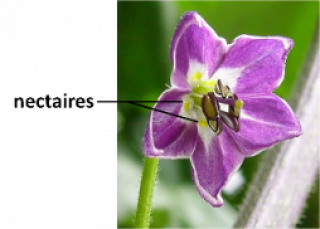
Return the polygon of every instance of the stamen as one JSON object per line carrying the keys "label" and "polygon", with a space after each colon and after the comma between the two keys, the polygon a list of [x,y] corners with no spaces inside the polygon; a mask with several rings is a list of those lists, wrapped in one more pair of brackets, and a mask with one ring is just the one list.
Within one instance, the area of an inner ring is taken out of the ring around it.
{"label": "stamen", "polygon": [[223,97],[223,98],[232,97],[233,94],[234,93],[230,92],[230,88],[228,86],[224,86],[219,78],[217,84],[215,88],[215,92]]}
{"label": "stamen", "polygon": [[211,119],[215,118],[218,116],[218,112],[219,108],[217,101],[213,92],[209,92],[208,94],[203,96],[202,101],[202,108],[203,112],[206,117],[206,118]]}
{"label": "stamen", "polygon": [[240,109],[238,108],[229,106],[229,109],[228,110],[230,114],[237,118],[241,117],[240,116]]}
{"label": "stamen", "polygon": [[232,98],[226,98],[226,99],[219,97],[217,97],[216,100],[220,103],[227,104],[231,106],[235,106],[237,100],[236,100]]}
{"label": "stamen", "polygon": [[229,127],[236,132],[238,132],[240,128],[239,122],[237,118],[231,115],[230,113],[222,111],[219,111],[219,114],[225,124]]}
{"label": "stamen", "polygon": [[[243,102],[236,94],[232,92],[228,86],[224,86],[221,80],[219,78],[212,93],[212,91],[208,92],[202,96],[201,105],[201,109],[207,120],[207,124],[218,136],[223,129],[223,122],[230,128],[237,133],[240,129],[240,124],[239,120],[241,108],[243,107]],[[224,104],[228,106],[228,112],[220,109],[220,104]],[[203,123],[199,125],[203,126]]]}
{"label": "stamen", "polygon": [[221,119],[219,118],[215,119],[217,120],[209,120],[209,119],[207,120],[208,122],[209,127],[218,135],[222,132],[223,128],[223,124]]}
{"label": "stamen", "polygon": [[235,108],[238,108],[239,109],[243,107],[243,101],[241,100],[237,100],[235,103]]}

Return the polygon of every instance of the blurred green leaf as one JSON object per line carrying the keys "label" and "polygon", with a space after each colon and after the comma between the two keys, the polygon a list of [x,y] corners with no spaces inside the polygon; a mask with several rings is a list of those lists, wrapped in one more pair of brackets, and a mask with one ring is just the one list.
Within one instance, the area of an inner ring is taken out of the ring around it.
{"label": "blurred green leaf", "polygon": [[[160,13],[160,2],[118,2],[118,100],[141,100],[145,95],[156,91],[157,98],[165,87],[165,83],[170,81],[167,74],[164,78],[163,69],[169,69],[169,66],[164,63],[165,56],[163,50],[168,48],[164,46],[162,32],[164,30]],[[162,88],[158,86],[163,84]]]}

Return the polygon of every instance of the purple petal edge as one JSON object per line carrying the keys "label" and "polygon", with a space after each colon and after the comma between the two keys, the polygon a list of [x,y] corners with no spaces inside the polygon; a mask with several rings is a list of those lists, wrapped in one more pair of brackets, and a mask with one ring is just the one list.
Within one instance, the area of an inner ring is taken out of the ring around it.
{"label": "purple petal edge", "polygon": [[[192,122],[183,120],[177,117],[166,114],[156,111],[152,111],[150,117],[147,127],[144,139],[143,150],[146,157],[154,157],[170,159],[187,158],[193,153],[195,138],[197,131],[197,125]],[[182,96],[188,93],[175,88],[171,88],[162,93],[158,101],[182,100]],[[182,103],[162,103],[160,102],[155,105],[155,108],[178,115],[182,106]]]}
{"label": "purple petal edge", "polygon": [[237,152],[239,151],[237,144],[230,137],[227,132],[222,132],[219,136],[215,136],[208,146],[210,147],[206,147],[201,138],[198,137],[195,151],[191,158],[191,173],[196,188],[200,195],[210,204],[215,207],[219,207],[223,205],[223,201],[221,194],[222,189],[227,183],[231,176],[239,167],[243,161],[244,156]]}
{"label": "purple petal edge", "polygon": [[233,83],[234,92],[241,96],[247,94],[273,92],[281,83],[283,81],[285,69],[285,64],[287,56],[293,45],[293,41],[291,39],[279,36],[259,37],[260,36],[241,35],[234,40],[229,46],[229,50],[223,62],[219,68],[222,69],[232,69],[237,74],[229,74],[233,76],[230,77],[237,81]]}
{"label": "purple petal edge", "polygon": [[278,143],[302,135],[302,130],[299,121],[286,101],[271,93],[264,95],[259,95],[252,97],[243,98],[244,104],[242,112],[243,114],[240,119],[240,131],[236,133],[226,128],[226,130],[239,146],[240,151],[245,157],[253,156],[264,150],[268,149]]}

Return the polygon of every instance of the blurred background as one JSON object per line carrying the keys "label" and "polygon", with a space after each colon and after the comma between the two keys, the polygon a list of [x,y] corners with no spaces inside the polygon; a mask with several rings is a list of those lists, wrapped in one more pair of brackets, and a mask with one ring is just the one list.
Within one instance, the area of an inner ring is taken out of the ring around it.
{"label": "blurred background", "polygon": [[[169,57],[169,46],[180,17],[187,11],[197,11],[211,25],[218,35],[225,38],[230,43],[237,35],[246,34],[265,36],[270,35],[279,35],[291,38],[294,42],[294,46],[288,57],[285,78],[282,84],[275,92],[284,99],[289,99],[296,80],[299,76],[318,20],[319,2],[270,2],[241,2],[217,1],[195,2],[190,1],[132,2],[120,1],[118,5],[118,89],[118,100],[156,100],[170,82],[170,75],[172,67]],[[158,228],[168,227],[191,228],[210,227],[229,228],[233,225],[246,192],[262,158],[266,156],[266,152],[251,158],[247,158],[223,192],[225,203],[223,207],[217,209],[213,208],[200,197],[193,185],[190,174],[190,165],[189,160],[160,160],[160,168],[154,196],[151,227]],[[134,226],[135,212],[143,163],[142,140],[149,116],[150,110],[127,104],[118,104],[118,178],[117,196],[118,228],[129,228]],[[319,228],[319,181],[317,180],[309,196],[306,207],[299,222],[296,226],[300,228]],[[154,106],[148,102],[148,106]]]}

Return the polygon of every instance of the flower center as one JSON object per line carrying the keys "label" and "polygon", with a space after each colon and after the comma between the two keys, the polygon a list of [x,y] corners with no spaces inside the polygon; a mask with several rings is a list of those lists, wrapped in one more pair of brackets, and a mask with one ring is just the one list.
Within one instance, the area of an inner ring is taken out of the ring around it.
{"label": "flower center", "polygon": [[186,113],[191,109],[193,109],[197,115],[198,123],[199,127],[210,127],[212,131],[218,135],[222,132],[223,128],[223,123],[237,133],[240,129],[240,125],[239,121],[241,109],[243,106],[243,101],[234,93],[230,89],[227,85],[223,85],[222,81],[219,79],[216,81],[212,79],[206,80],[202,80],[202,74],[198,72],[190,77],[189,83],[193,91],[184,99],[184,109]]}

